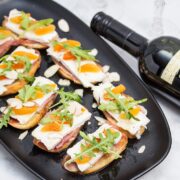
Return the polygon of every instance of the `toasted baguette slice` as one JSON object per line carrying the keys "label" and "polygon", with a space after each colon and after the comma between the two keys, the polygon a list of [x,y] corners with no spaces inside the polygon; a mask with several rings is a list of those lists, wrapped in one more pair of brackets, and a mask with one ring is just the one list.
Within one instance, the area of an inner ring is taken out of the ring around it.
{"label": "toasted baguette slice", "polygon": [[81,128],[81,127],[78,128],[70,133],[71,134],[66,135],[63,139],[67,138],[66,139],[64,142],[60,142],[61,144],[60,146],[51,150],[48,150],[44,144],[40,141],[35,138],[33,140],[33,144],[43,150],[47,152],[54,153],[58,153],[69,147],[71,143],[75,140],[78,135]]}
{"label": "toasted baguette slice", "polygon": [[55,94],[53,94],[44,105],[40,107],[40,108],[35,114],[32,118],[33,119],[29,120],[26,124],[21,124],[17,121],[13,119],[10,119],[10,122],[9,120],[8,124],[15,128],[23,130],[29,129],[37,125],[42,118],[47,112],[49,108],[54,102],[56,98],[57,95]]}
{"label": "toasted baguette slice", "polygon": [[[126,130],[123,129],[118,126],[117,127],[116,120],[107,112],[103,112],[105,116],[109,123],[118,129],[122,132],[127,135],[128,138],[132,139],[136,138],[136,136],[131,134],[131,133]],[[138,135],[142,135],[144,133],[145,129],[145,127],[141,126],[138,132]]]}
{"label": "toasted baguette slice", "polygon": [[48,48],[48,45],[46,44],[41,43],[34,41],[26,39],[20,39],[20,44],[27,47],[35,49],[44,49]]}
{"label": "toasted baguette slice", "polygon": [[[3,96],[4,96],[17,93],[20,89],[24,87],[25,84],[26,86],[27,82],[24,80],[16,80],[14,83],[9,85],[5,86],[7,90],[3,93],[0,95],[0,97]],[[41,56],[39,52],[37,50],[36,53],[37,51],[39,55],[39,59],[33,64],[32,65],[30,70],[29,73],[26,74],[29,76],[34,76],[34,75],[39,68],[41,63]]]}
{"label": "toasted baguette slice", "polygon": [[[110,164],[111,162],[115,160],[115,155],[113,154],[107,154],[103,156],[92,166],[92,167],[83,172],[80,172],[76,164],[76,163],[73,162],[69,164],[67,163],[66,163],[70,158],[70,156],[69,155],[65,155],[62,161],[62,164],[65,169],[73,173],[82,174],[89,174],[94,173],[101,170]],[[126,135],[122,133],[122,138],[118,144],[114,145],[113,149],[111,149],[119,154],[120,154],[125,150],[128,142],[128,139]]]}
{"label": "toasted baguette slice", "polygon": [[[48,48],[48,45],[46,44],[41,43],[34,41],[26,39],[20,38],[19,39],[19,44],[30,48],[39,49],[44,49]],[[6,16],[2,23],[2,26],[5,27],[6,27],[7,19],[7,18]]]}

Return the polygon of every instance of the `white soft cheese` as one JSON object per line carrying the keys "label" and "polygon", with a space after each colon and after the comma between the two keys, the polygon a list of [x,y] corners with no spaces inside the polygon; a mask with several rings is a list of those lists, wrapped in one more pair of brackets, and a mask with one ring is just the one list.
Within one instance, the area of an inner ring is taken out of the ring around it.
{"label": "white soft cheese", "polygon": [[[43,126],[44,125],[39,124],[39,126],[32,132],[32,136],[41,141],[46,147],[49,150],[53,149],[60,143],[64,136],[65,136],[74,130],[81,126],[87,121],[90,119],[91,115],[92,114],[80,104],[78,102],[72,101],[69,104],[68,110],[74,115],[73,118],[73,123],[71,127],[68,125],[63,125],[63,126],[62,130],[58,132],[54,131],[48,132],[42,132],[41,130]],[[85,111],[80,110],[83,108]]]}
{"label": "white soft cheese", "polygon": [[[95,157],[92,157],[87,163],[81,164],[77,164],[78,167],[81,172],[82,172],[93,166],[103,155],[103,152],[97,152],[96,154],[95,152]],[[75,158],[75,154],[80,153],[81,151],[81,144],[84,144],[85,142],[86,141],[82,140],[80,141],[71,148],[70,147],[67,151],[67,153],[72,159]],[[95,137],[99,138],[99,133],[103,133],[105,129],[113,128],[113,127],[107,124],[105,124],[103,125],[93,133],[88,135],[91,138]],[[115,139],[115,140],[114,144],[118,143],[121,139],[122,135],[120,132],[114,129],[114,131],[115,131],[119,132],[119,137]]]}

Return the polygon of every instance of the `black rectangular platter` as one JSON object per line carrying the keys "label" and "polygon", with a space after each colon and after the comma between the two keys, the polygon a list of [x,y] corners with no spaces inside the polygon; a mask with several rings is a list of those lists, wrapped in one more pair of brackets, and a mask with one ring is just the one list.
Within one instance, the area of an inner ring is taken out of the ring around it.
{"label": "black rectangular platter", "polygon": [[[99,52],[97,57],[103,65],[107,64],[111,66],[111,71],[115,71],[121,74],[121,83],[125,84],[127,88],[127,93],[138,99],[148,97],[148,102],[144,104],[148,111],[148,116],[151,120],[148,126],[148,130],[144,134],[140,140],[130,140],[128,146],[121,159],[116,160],[107,167],[99,172],[89,175],[84,176],[71,174],[63,169],[60,163],[61,159],[65,153],[65,151],[59,154],[51,154],[44,152],[33,146],[32,142],[32,138],[30,134],[22,141],[17,138],[22,131],[10,127],[2,129],[0,132],[0,141],[7,149],[18,160],[33,173],[42,179],[55,180],[59,180],[62,178],[65,180],[72,180],[76,179],[87,180],[115,180],[136,179],[160,163],[167,155],[171,146],[171,136],[168,124],[165,117],[156,101],[142,81],[137,76],[124,61],[124,60],[115,53],[110,46],[105,43],[101,38],[96,35],[78,18],[64,8],[54,2],[47,0],[0,0],[0,20],[2,21],[4,15],[7,15],[10,10],[16,8],[31,13],[33,17],[38,19],[47,18],[54,18],[56,26],[58,20],[62,18],[66,19],[70,26],[70,32],[64,33],[58,30],[60,37],[66,37],[71,39],[75,39],[81,42],[84,47],[89,49],[96,48]],[[91,125],[85,125],[83,129],[87,133],[92,132],[98,127],[97,123],[93,116],[101,116],[103,115],[96,110],[92,109],[93,98],[90,89],[85,90],[83,101],[84,105],[93,113],[91,120]],[[51,59],[47,56],[45,51],[41,51],[43,60],[40,68],[36,74],[36,76],[43,75],[46,68],[52,64]],[[72,83],[71,86],[66,88],[66,90],[72,90],[76,88],[83,88]],[[143,145],[147,146],[143,154],[139,154],[138,150]],[[11,96],[0,99],[0,107],[5,105],[5,100]],[[56,82],[59,80],[60,76],[57,74],[51,78]],[[78,137],[76,143],[80,138]]]}

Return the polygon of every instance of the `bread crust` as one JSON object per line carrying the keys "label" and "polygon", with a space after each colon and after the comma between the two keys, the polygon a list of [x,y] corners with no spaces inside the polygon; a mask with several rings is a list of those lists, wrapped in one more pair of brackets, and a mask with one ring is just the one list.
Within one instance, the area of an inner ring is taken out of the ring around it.
{"label": "bread crust", "polygon": [[[24,80],[16,80],[14,83],[9,85],[5,86],[7,90],[2,94],[1,93],[0,97],[3,96],[4,96],[17,93],[18,91],[19,90],[24,87],[25,84],[26,86],[27,82]],[[32,65],[30,70],[27,74],[30,76],[34,76],[34,75],[39,68],[41,63],[41,56],[39,52],[37,50],[36,53],[37,51],[39,55],[39,59],[33,64]]]}
{"label": "bread crust", "polygon": [[[103,112],[103,113],[110,124],[114,126],[119,130],[125,134],[126,134],[126,135],[129,139],[133,139],[137,137],[136,136],[131,134],[131,133],[126,130],[123,129],[118,126],[117,126],[116,122],[112,116],[107,112]],[[138,135],[142,135],[144,132],[145,131],[145,127],[141,126],[138,132]]]}
{"label": "bread crust", "polygon": [[49,101],[42,106],[40,110],[35,113],[31,120],[30,120],[25,124],[21,124],[17,121],[13,119],[9,119],[11,120],[7,123],[11,126],[18,129],[25,130],[29,129],[37,125],[42,118],[47,112],[49,108],[54,102],[56,98],[56,96],[58,95],[54,94],[49,98]]}
{"label": "bread crust", "polygon": [[66,141],[62,147],[53,149],[52,150],[48,150],[44,144],[40,141],[35,138],[33,140],[33,144],[37,146],[39,148],[47,152],[54,153],[59,153],[70,146],[71,143],[75,140],[78,135],[81,128],[82,127],[78,128],[72,132],[70,133],[73,133],[72,139],[71,137],[67,142]]}
{"label": "bread crust", "polygon": [[[46,44],[40,43],[38,42],[25,39],[21,38],[23,39],[19,38],[19,44],[30,48],[39,49],[44,49],[48,48],[48,45]],[[6,16],[2,23],[2,26],[6,27],[7,20]]]}
{"label": "bread crust", "polygon": [[[101,170],[107,166],[113,161],[115,160],[115,155],[111,154],[107,154],[102,157],[90,168],[83,172],[80,172],[76,164],[77,163],[66,164],[66,163],[70,158],[70,156],[69,155],[65,155],[62,161],[62,164],[65,169],[73,173],[80,174],[89,174],[94,173]],[[120,141],[120,142],[113,146],[112,150],[120,154],[125,150],[128,142],[128,139],[126,135],[122,133],[122,137]]]}

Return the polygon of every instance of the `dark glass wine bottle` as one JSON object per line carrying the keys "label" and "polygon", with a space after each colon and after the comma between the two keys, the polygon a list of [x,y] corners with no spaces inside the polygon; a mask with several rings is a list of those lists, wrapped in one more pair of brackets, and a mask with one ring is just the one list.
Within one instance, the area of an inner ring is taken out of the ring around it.
{"label": "dark glass wine bottle", "polygon": [[102,12],[98,12],[93,18],[91,22],[91,27],[94,32],[106,38],[130,53],[131,54],[136,57],[139,57],[139,69],[141,77],[144,81],[152,86],[161,90],[157,92],[159,92],[172,101],[180,106],[180,40],[169,36],[160,37],[156,39],[149,42],[146,38],[140,35],[132,30],[111,17]]}

